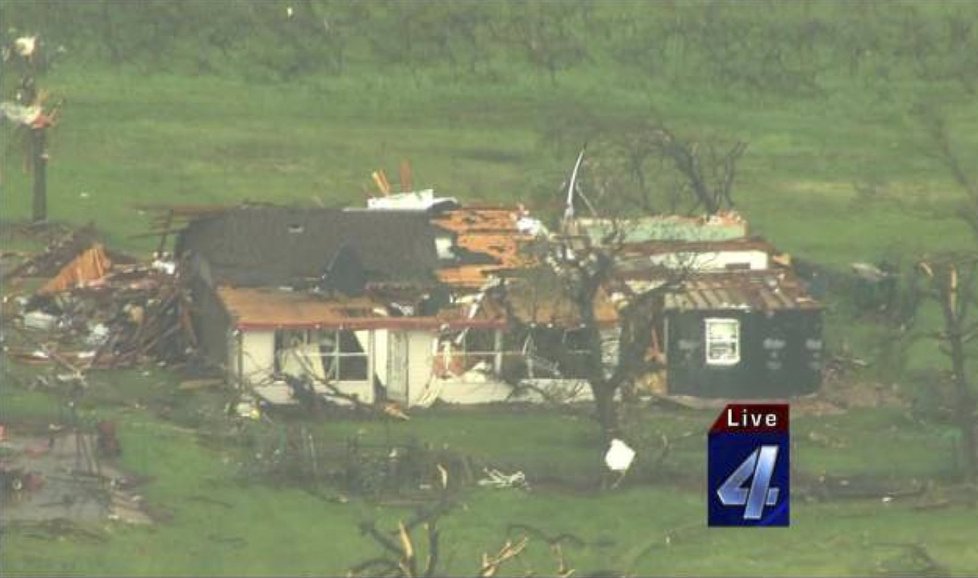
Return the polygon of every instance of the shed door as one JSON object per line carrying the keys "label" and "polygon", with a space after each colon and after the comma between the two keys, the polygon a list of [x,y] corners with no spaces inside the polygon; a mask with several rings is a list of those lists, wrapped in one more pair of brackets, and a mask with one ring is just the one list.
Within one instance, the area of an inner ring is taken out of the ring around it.
{"label": "shed door", "polygon": [[388,344],[389,345],[387,375],[388,379],[387,386],[387,395],[390,400],[406,403],[408,399],[408,336],[405,332],[391,331],[389,335]]}

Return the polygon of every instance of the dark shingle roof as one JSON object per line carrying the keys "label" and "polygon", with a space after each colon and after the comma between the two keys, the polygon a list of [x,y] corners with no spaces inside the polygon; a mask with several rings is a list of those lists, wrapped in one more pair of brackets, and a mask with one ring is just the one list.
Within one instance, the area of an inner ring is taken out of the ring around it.
{"label": "dark shingle roof", "polygon": [[425,282],[434,280],[433,272],[438,266],[435,239],[438,230],[429,223],[427,215],[400,211],[347,211],[332,209],[253,206],[233,209],[221,214],[194,221],[180,234],[176,250],[178,255],[191,253],[206,260],[215,282],[246,286],[290,285],[300,280],[321,276],[341,247],[347,245],[361,261],[368,282]]}

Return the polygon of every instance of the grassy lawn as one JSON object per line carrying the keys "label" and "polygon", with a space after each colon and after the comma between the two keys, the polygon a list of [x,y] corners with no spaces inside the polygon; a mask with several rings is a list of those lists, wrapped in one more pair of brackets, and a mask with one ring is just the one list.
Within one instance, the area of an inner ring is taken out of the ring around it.
{"label": "grassy lawn", "polygon": [[[663,433],[675,440],[673,452],[662,465],[665,470],[685,473],[683,485],[635,483],[615,491],[589,492],[532,487],[534,473],[593,474],[599,455],[594,425],[584,417],[551,410],[509,415],[498,409],[441,409],[417,412],[411,421],[388,424],[374,420],[335,419],[305,423],[338,442],[356,434],[365,443],[412,439],[446,447],[509,469],[527,467],[531,491],[472,488],[459,495],[459,506],[442,521],[444,572],[450,575],[473,574],[481,551],[500,547],[510,524],[527,524],[553,536],[568,531],[584,543],[565,546],[568,560],[581,570],[611,568],[641,574],[722,575],[745,564],[750,573],[781,575],[840,575],[917,569],[905,545],[922,544],[933,558],[955,573],[966,574],[978,564],[978,547],[967,538],[974,526],[973,510],[958,508],[930,511],[914,511],[915,500],[794,501],[791,530],[766,530],[761,541],[755,533],[706,529],[703,495],[705,433],[716,412],[651,408],[641,414],[654,438]],[[176,381],[165,371],[93,374],[90,401],[83,405],[81,416],[86,422],[109,417],[120,422],[124,468],[153,479],[139,490],[153,507],[166,511],[169,521],[147,528],[108,523],[91,528],[101,538],[48,541],[31,532],[14,530],[6,532],[2,570],[8,575],[97,573],[101,575],[201,575],[340,574],[375,551],[373,543],[356,530],[359,522],[374,519],[384,528],[411,516],[408,509],[354,497],[343,503],[328,498],[339,494],[326,487],[324,495],[244,480],[236,473],[240,449],[201,444],[197,435],[180,421],[163,420],[154,414],[169,400],[182,421],[223,407],[222,394],[176,392]],[[903,480],[936,478],[948,467],[946,429],[910,423],[900,410],[864,410],[826,417],[799,416],[794,420],[795,470],[803,476],[823,473]],[[0,418],[54,419],[59,401],[47,394],[6,386],[0,388]],[[555,567],[550,550],[534,535],[524,563],[546,573]],[[651,449],[639,457],[638,469],[656,455]]]}

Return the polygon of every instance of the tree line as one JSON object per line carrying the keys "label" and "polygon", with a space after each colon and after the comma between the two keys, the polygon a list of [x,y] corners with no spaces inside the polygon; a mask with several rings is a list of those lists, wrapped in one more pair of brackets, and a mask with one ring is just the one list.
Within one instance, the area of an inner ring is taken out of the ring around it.
{"label": "tree line", "polygon": [[978,81],[978,5],[971,3],[840,2],[830,1],[789,4],[774,2],[632,2],[469,0],[427,2],[324,0],[279,0],[264,2],[234,2],[230,0],[141,1],[14,0],[0,5],[0,19],[17,33],[38,33],[87,62],[191,74],[216,74],[286,81],[310,75],[341,76],[386,67],[406,70],[416,77],[436,72],[439,82],[505,82],[516,68],[557,85],[569,71],[616,67],[639,79],[752,93],[815,96],[832,90],[836,82],[888,83],[911,79],[956,83],[972,94]]}

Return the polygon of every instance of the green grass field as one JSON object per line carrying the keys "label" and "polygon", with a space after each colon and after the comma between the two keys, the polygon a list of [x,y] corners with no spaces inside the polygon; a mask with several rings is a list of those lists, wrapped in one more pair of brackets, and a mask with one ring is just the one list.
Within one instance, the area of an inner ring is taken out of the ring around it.
{"label": "green grass field", "polygon": [[[85,421],[110,416],[123,424],[124,466],[154,480],[140,490],[150,503],[167,511],[173,520],[148,528],[126,528],[112,522],[90,528],[98,539],[49,540],[34,532],[9,530],[4,540],[4,572],[11,575],[91,574],[108,575],[332,575],[365,558],[375,546],[356,530],[358,522],[371,519],[387,525],[411,516],[409,510],[357,499],[341,504],[295,488],[239,483],[235,468],[236,450],[201,446],[193,432],[130,406],[172,392],[175,384],[166,373],[153,372],[152,376],[100,374],[94,376],[95,399],[81,411]],[[443,521],[445,575],[472,575],[482,550],[499,547],[510,523],[530,524],[554,535],[564,532],[576,534],[585,544],[565,550],[570,562],[582,569],[612,568],[637,574],[724,575],[736,568],[750,573],[804,575],[868,574],[887,570],[914,573],[921,562],[906,557],[906,545],[923,544],[929,555],[955,573],[968,574],[978,561],[978,551],[973,542],[973,509],[957,508],[929,511],[914,511],[915,500],[794,501],[792,529],[764,531],[760,541],[756,533],[705,529],[701,482],[694,482],[684,490],[667,483],[627,485],[618,491],[580,493],[550,489],[512,490],[470,489],[461,494],[459,507]],[[587,419],[554,413],[508,416],[500,412],[440,410],[416,415],[412,422],[393,424],[391,433],[380,422],[322,422],[322,433],[342,440],[358,430],[364,441],[413,437],[479,456],[493,456],[510,465],[525,464],[543,472],[541,461],[569,473],[592,470],[594,427]],[[899,480],[930,478],[947,466],[945,428],[909,424],[900,411],[857,410],[831,418],[803,417],[795,420],[795,467],[799,474],[816,474],[825,468],[837,475],[870,475]],[[647,417],[650,431],[677,436],[675,452],[666,465],[702,480],[704,436],[713,412],[653,410]],[[46,396],[3,388],[1,416],[54,417],[58,406]],[[548,548],[538,540],[524,560],[543,574],[554,568]],[[829,450],[809,439],[815,430],[842,444],[842,450]],[[205,405],[199,394],[181,394]],[[677,437],[686,430],[697,434],[688,438]]]}
{"label": "green grass field", "polygon": [[[680,133],[741,138],[750,144],[738,170],[734,198],[755,231],[791,253],[837,269],[849,264],[974,246],[967,227],[953,214],[961,196],[915,111],[921,102],[941,107],[955,146],[970,171],[978,148],[978,110],[973,97],[951,77],[926,77],[896,54],[906,39],[899,16],[873,15],[882,5],[867,2],[852,21],[883,41],[865,52],[874,71],[850,75],[829,39],[818,46],[828,65],[818,74],[819,96],[802,96],[710,79],[703,55],[664,41],[664,52],[627,61],[615,34],[636,44],[673,19],[698,25],[708,21],[709,6],[721,6],[731,26],[757,18],[761,33],[813,19],[843,31],[852,11],[847,3],[748,4],[742,13],[727,5],[595,3],[596,16],[617,23],[597,38],[588,58],[559,71],[555,81],[528,64],[505,38],[491,45],[477,75],[456,78],[443,62],[382,60],[367,49],[370,35],[397,37],[381,16],[400,4],[368,3],[381,14],[352,39],[349,68],[341,75],[315,70],[281,81],[266,61],[245,67],[239,54],[261,54],[261,42],[232,46],[227,53],[238,68],[213,74],[192,65],[199,36],[178,36],[153,59],[151,41],[177,19],[135,22],[116,34],[132,48],[132,60],[112,64],[99,52],[97,34],[70,22],[98,23],[100,3],[86,2],[75,12],[56,2],[8,2],[0,12],[22,27],[49,25],[75,42],[62,64],[42,80],[46,91],[67,99],[58,125],[50,133],[49,202],[51,220],[96,223],[112,246],[145,255],[156,243],[137,204],[265,202],[336,206],[364,203],[372,171],[382,167],[394,179],[400,161],[411,159],[415,184],[467,201],[516,202],[551,211],[580,143],[548,140],[556,123],[586,118],[597,131],[656,116]],[[140,490],[151,504],[172,513],[172,520],[145,529],[108,524],[93,529],[101,539],[55,539],[12,528],[3,534],[0,573],[7,575],[343,575],[349,566],[377,553],[374,543],[358,533],[357,523],[370,518],[389,526],[411,512],[358,498],[339,504],[297,489],[238,483],[235,450],[204,443],[186,427],[197,409],[219,407],[220,395],[176,392],[174,375],[154,369],[96,374],[83,419],[111,418],[120,422],[124,467],[154,479]],[[554,534],[573,531],[586,545],[565,551],[578,576],[605,568],[638,575],[915,575],[927,569],[910,547],[920,545],[951,575],[978,573],[978,517],[964,505],[921,512],[908,500],[795,501],[790,530],[724,531],[706,529],[703,487],[662,480],[584,496],[569,491],[465,489],[459,509],[444,519],[443,575],[475,575],[482,552],[499,549],[509,523],[528,523]],[[796,467],[802,475],[872,476],[900,481],[949,480],[952,433],[945,424],[915,421],[901,408],[860,409],[841,415],[795,419]],[[431,410],[389,430],[515,468],[548,469],[575,475],[597,467],[597,428],[587,418],[560,413]],[[705,438],[713,413],[657,409],[642,414],[641,423],[651,440],[666,433],[677,445],[662,467],[702,480]],[[871,362],[850,387],[868,388],[885,374],[874,356],[881,328],[853,318],[843,296],[831,296],[826,335],[833,352],[847,347]],[[19,147],[4,125],[0,217],[5,224],[29,219],[30,188]],[[0,420],[44,422],[58,418],[58,400],[5,379],[29,371],[10,364],[0,387]],[[965,4],[893,3],[918,12],[937,47],[954,19],[975,21]],[[389,432],[381,422],[332,419],[315,426],[321,435],[382,440]],[[945,361],[931,342],[913,348],[908,369],[942,368]],[[541,576],[556,568],[545,544],[534,541],[525,559]],[[184,421],[162,418],[146,408],[161,401],[176,406]],[[885,376],[909,395],[919,386],[892,372]],[[185,4],[187,10],[210,10],[205,2]],[[159,2],[145,14],[175,6]],[[506,572],[525,573],[519,561]]]}

